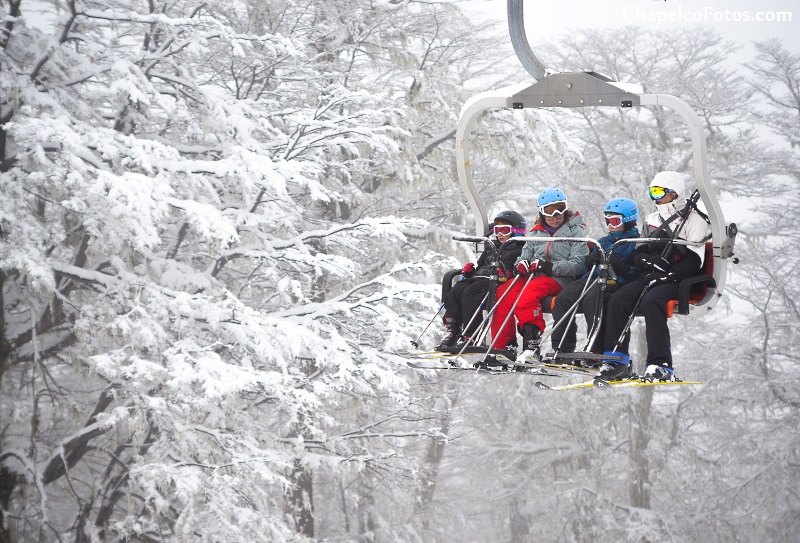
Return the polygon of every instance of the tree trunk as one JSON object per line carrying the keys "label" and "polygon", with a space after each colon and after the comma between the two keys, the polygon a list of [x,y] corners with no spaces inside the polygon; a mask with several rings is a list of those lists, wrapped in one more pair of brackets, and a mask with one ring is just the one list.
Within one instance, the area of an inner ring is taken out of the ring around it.
{"label": "tree trunk", "polygon": [[[629,497],[631,506],[650,510],[650,484],[648,454],[650,416],[653,396],[653,389],[645,388],[639,396],[639,400],[630,404],[630,464]],[[637,334],[638,342],[638,353],[647,353],[647,346],[643,334]]]}
{"label": "tree trunk", "polygon": [[[11,543],[10,527],[4,513],[8,508],[11,496],[17,484],[17,477],[5,468],[0,467],[0,543]],[[0,269],[0,382],[1,384],[4,373],[10,366],[11,345],[5,340],[5,330],[3,288],[6,276]]]}
{"label": "tree trunk", "polygon": [[[433,500],[438,480],[438,476],[444,456],[446,444],[446,439],[435,439],[430,442],[425,456],[423,470],[421,477],[418,496],[418,510],[423,512],[423,541],[436,541],[438,532],[437,525],[441,522],[427,513],[428,506]],[[458,388],[452,388],[445,391],[441,397],[436,400],[434,410],[441,413],[440,418],[440,430],[445,436],[449,434],[449,429],[452,418],[452,410],[458,399]]]}
{"label": "tree trunk", "polygon": [[294,462],[292,471],[289,478],[292,483],[286,490],[286,510],[287,516],[293,520],[297,531],[302,535],[310,538],[314,537],[313,479],[311,472],[303,467],[299,459]]}

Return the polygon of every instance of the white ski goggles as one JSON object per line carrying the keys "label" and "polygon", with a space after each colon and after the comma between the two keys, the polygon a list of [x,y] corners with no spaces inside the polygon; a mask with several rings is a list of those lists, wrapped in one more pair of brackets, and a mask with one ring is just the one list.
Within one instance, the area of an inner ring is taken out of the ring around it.
{"label": "white ski goggles", "polygon": [[509,236],[515,234],[519,234],[521,235],[525,233],[525,228],[517,228],[510,225],[496,225],[492,228],[495,235],[500,235]]}
{"label": "white ski goggles", "polygon": [[604,216],[606,225],[610,228],[615,228],[621,226],[623,223],[623,217],[620,215],[612,215],[606,214]]}
{"label": "white ski goggles", "polygon": [[567,204],[566,200],[560,201],[553,202],[543,206],[538,207],[540,214],[541,214],[547,217],[553,217],[557,215],[563,215],[567,210]]}

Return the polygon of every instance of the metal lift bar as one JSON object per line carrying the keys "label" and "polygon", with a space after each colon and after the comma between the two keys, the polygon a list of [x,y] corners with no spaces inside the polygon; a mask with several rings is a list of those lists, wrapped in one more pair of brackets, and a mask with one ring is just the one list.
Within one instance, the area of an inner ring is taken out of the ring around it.
{"label": "metal lift bar", "polygon": [[533,53],[527,40],[524,22],[524,11],[523,6],[524,0],[508,0],[507,5],[507,10],[509,25],[509,30],[511,41],[517,56],[525,69],[535,80],[539,81],[545,77],[547,69]]}
{"label": "metal lift bar", "polygon": [[489,225],[484,204],[474,184],[470,167],[469,135],[478,116],[486,110],[496,108],[512,108],[516,109],[550,107],[617,107],[660,106],[672,109],[680,115],[687,124],[692,138],[694,179],[711,223],[714,263],[713,272],[717,287],[693,308],[713,309],[722,294],[726,277],[726,259],[732,255],[732,233],[726,230],[722,211],[709,180],[706,153],[706,138],[700,119],[688,104],[677,97],[661,94],[641,94],[641,89],[631,85],[615,82],[593,73],[559,73],[546,76],[542,81],[532,84],[518,84],[494,91],[484,92],[468,100],[462,109],[456,134],[456,151],[459,182],[469,202],[475,218],[476,234],[481,236]]}

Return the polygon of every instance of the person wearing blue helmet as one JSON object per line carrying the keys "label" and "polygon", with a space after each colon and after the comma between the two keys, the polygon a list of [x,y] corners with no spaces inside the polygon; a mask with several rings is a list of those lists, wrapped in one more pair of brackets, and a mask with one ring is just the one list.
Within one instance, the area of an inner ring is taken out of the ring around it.
{"label": "person wearing blue helmet", "polygon": [[[492,331],[495,348],[508,348],[517,342],[513,319],[508,316],[512,311],[522,337],[523,346],[517,360],[524,362],[539,358],[539,340],[546,326],[542,313],[541,298],[558,294],[562,288],[580,276],[584,270],[584,260],[589,251],[585,242],[572,241],[554,242],[553,238],[565,237],[572,238],[584,236],[583,220],[579,213],[569,209],[566,196],[560,189],[552,188],[544,191],[538,197],[538,218],[527,236],[544,238],[547,242],[527,241],[515,265],[516,274],[525,279],[507,283],[498,288],[497,296],[499,300],[492,319]],[[511,289],[506,296],[502,297],[506,289]]]}
{"label": "person wearing blue helmet", "polygon": [[444,301],[445,313],[443,317],[445,332],[435,349],[444,350],[459,345],[463,345],[462,341],[470,341],[476,329],[482,321],[479,312],[487,294],[493,286],[490,277],[497,275],[501,283],[513,275],[514,265],[525,242],[512,240],[517,236],[526,234],[526,220],[520,213],[512,210],[498,212],[493,222],[491,246],[484,251],[475,264],[469,262],[462,267],[462,279],[450,289]]}
{"label": "person wearing blue helmet", "polygon": [[[622,244],[611,250],[613,244],[622,239],[640,237],[637,225],[639,210],[635,201],[627,198],[613,198],[604,206],[603,213],[608,234],[602,237],[598,241],[607,258],[610,270],[609,277],[603,290],[599,282],[595,282],[586,292],[578,307],[578,312],[583,311],[587,325],[587,330],[591,330],[597,317],[598,303],[606,304],[611,295],[623,285],[639,277],[639,271],[633,264],[632,258],[635,247],[633,243]],[[602,261],[602,254],[596,246],[585,258],[585,264],[588,271],[579,280],[567,285],[556,297],[552,310],[553,321],[558,324],[580,297],[587,283],[591,283],[600,273],[599,265]],[[574,318],[570,318],[552,331],[551,342],[554,352],[569,353],[574,352],[576,348],[577,325]],[[589,351],[603,354],[603,323],[601,320],[599,333],[595,337],[595,345],[589,345]],[[602,293],[603,300],[598,300]]]}

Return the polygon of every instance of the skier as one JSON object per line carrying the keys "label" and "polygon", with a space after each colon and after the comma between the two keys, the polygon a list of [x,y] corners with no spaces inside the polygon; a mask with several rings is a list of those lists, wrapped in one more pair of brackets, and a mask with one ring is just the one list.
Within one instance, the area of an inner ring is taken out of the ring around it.
{"label": "skier", "polygon": [[[665,243],[644,243],[636,248],[633,259],[636,266],[644,275],[618,289],[609,300],[604,343],[604,349],[614,349],[640,296],[644,292],[639,308],[645,319],[647,348],[646,368],[643,377],[648,380],[668,381],[675,380],[673,371],[666,302],[678,298],[678,283],[683,279],[700,273],[703,265],[707,224],[700,214],[686,204],[684,179],[682,174],[672,171],[663,171],[656,174],[649,187],[649,195],[656,205],[656,211],[647,216],[643,228],[647,238],[665,238]],[[600,377],[609,380],[625,378],[632,374],[630,360],[628,356],[629,330],[616,352],[606,350],[604,354],[621,355],[625,358],[623,362],[606,362],[601,366]],[[673,237],[695,243],[698,245],[669,244],[668,240]],[[668,247],[668,251],[662,257],[662,252]]]}
{"label": "skier", "polygon": [[495,237],[492,241],[492,246],[482,253],[476,264],[469,262],[462,269],[463,279],[455,284],[448,293],[444,303],[445,309],[444,319],[445,333],[435,349],[442,350],[455,346],[460,340],[469,341],[482,319],[478,313],[482,302],[492,286],[490,276],[497,273],[499,282],[504,283],[513,273],[515,263],[521,252],[524,242],[510,241],[512,237],[524,235],[526,231],[526,221],[520,213],[510,210],[499,212],[493,222],[493,233]]}
{"label": "skier", "polygon": [[[637,223],[639,212],[636,202],[627,198],[613,198],[606,204],[603,211],[608,234],[597,240],[607,256],[607,261],[613,273],[606,282],[605,289],[601,288],[601,283],[596,283],[588,289],[578,307],[577,312],[583,311],[587,325],[587,330],[591,330],[597,316],[595,312],[598,307],[598,297],[603,293],[603,303],[607,303],[609,297],[623,285],[639,277],[639,270],[633,265],[632,258],[635,247],[633,243],[619,245],[610,253],[612,245],[620,239],[635,238],[639,237]],[[564,317],[582,294],[586,284],[591,282],[599,275],[600,269],[596,268],[590,278],[588,270],[579,280],[566,285],[556,298],[552,310],[553,319],[556,324]],[[577,328],[574,317],[553,330],[551,339],[554,352],[570,353],[575,351]],[[586,268],[591,270],[592,266],[600,266],[602,258],[601,252],[595,247],[585,259]],[[600,322],[600,328],[593,345],[589,345],[590,352],[603,353],[603,321]]]}
{"label": "skier", "polygon": [[[589,251],[585,242],[536,242],[530,241],[525,243],[520,256],[515,264],[515,272],[522,277],[514,283],[509,282],[499,288],[497,295],[499,300],[507,288],[513,289],[497,305],[492,320],[492,332],[496,349],[513,347],[516,341],[514,324],[511,319],[503,326],[515,303],[514,313],[522,339],[522,351],[517,360],[523,362],[538,359],[539,339],[545,328],[540,300],[545,297],[558,294],[565,285],[579,277],[584,271],[584,260]],[[555,237],[582,237],[584,233],[582,217],[576,212],[569,209],[566,195],[556,187],[542,191],[538,198],[538,219],[527,236],[548,238]]]}

